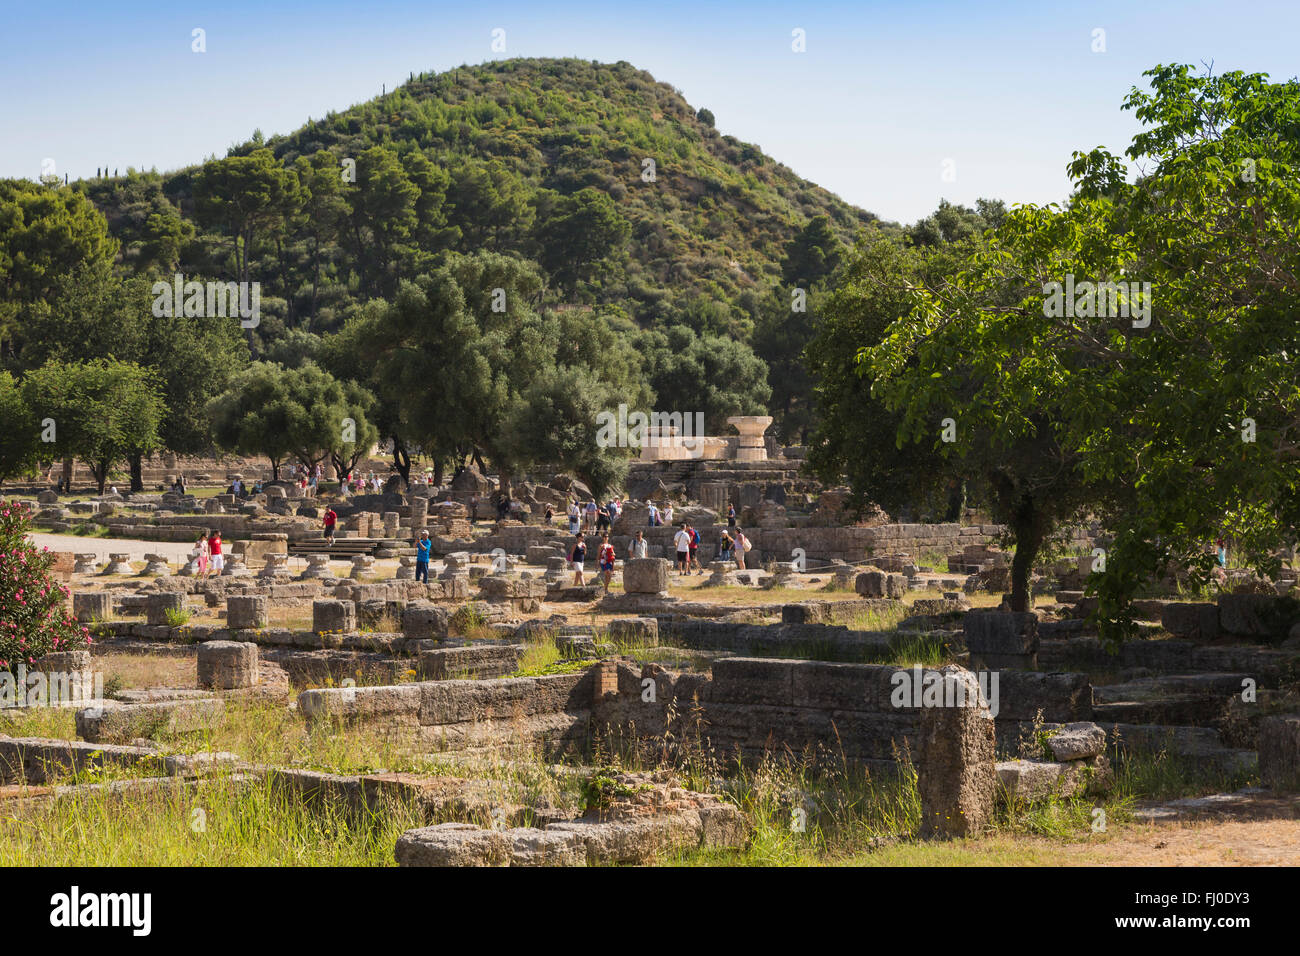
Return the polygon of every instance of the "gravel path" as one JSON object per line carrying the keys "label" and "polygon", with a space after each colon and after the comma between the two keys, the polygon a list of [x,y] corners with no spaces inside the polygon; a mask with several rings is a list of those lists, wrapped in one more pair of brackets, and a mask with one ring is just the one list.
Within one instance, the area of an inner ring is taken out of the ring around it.
{"label": "gravel path", "polygon": [[79,553],[95,553],[100,561],[107,561],[109,553],[129,553],[133,560],[142,560],[146,553],[165,554],[171,563],[183,561],[194,547],[190,542],[155,542],[138,540],[41,533],[28,534],[38,548],[45,547],[51,550]]}

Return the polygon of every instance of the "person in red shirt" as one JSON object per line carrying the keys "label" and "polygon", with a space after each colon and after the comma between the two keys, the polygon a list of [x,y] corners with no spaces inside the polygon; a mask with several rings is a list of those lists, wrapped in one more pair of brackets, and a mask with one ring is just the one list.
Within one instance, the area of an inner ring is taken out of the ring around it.
{"label": "person in red shirt", "polygon": [[615,549],[609,541],[609,534],[602,534],[601,544],[598,551],[599,568],[603,574],[605,591],[609,592],[615,559]]}
{"label": "person in red shirt", "polygon": [[209,545],[211,556],[211,566],[214,573],[218,576],[222,574],[224,566],[224,557],[222,551],[222,543],[219,529],[209,538]]}
{"label": "person in red shirt", "polygon": [[335,529],[337,518],[337,513],[330,507],[328,507],[323,517],[325,536],[331,546],[334,544]]}

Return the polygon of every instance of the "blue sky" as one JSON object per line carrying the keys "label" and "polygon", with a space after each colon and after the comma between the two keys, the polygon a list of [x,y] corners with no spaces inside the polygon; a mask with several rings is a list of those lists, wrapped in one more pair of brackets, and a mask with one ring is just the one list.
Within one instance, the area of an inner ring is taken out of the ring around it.
{"label": "blue sky", "polygon": [[[503,3],[379,2],[67,3],[55,5],[0,1],[0,177],[37,177],[47,157],[60,175],[93,176],[97,166],[173,169],[218,155],[259,128],[269,137],[397,86],[410,74],[513,56],[573,56],[604,61],[626,60],[681,90],[692,105],[713,110],[719,130],[756,144],[800,175],[885,218],[911,222],[933,210],[940,198],[971,204],[979,196],[1038,203],[1063,200],[1069,191],[1064,168],[1073,149],[1126,146],[1137,124],[1119,105],[1144,70],[1160,62],[1213,62],[1217,71],[1244,69],[1283,79],[1300,74],[1300,3],[1290,2],[1039,2],[675,3]],[[206,30],[206,53],[191,52],[191,30]],[[506,53],[492,52],[492,30],[505,29]],[[806,31],[806,52],[791,51],[794,29]],[[1092,52],[1097,28],[1105,31],[1105,52]]]}

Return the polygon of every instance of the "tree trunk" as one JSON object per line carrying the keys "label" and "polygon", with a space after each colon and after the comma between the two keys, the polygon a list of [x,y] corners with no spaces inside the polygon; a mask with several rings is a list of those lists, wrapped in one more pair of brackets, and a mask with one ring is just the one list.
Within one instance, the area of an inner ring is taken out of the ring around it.
{"label": "tree trunk", "polygon": [[947,522],[959,522],[966,503],[966,483],[964,479],[957,479],[951,487],[944,519]]}
{"label": "tree trunk", "polygon": [[434,483],[436,487],[441,487],[443,483],[444,473],[444,464],[441,456],[436,456],[434,460]]}
{"label": "tree trunk", "polygon": [[393,443],[394,468],[402,478],[405,490],[410,491],[411,458],[400,438],[393,436]]}
{"label": "tree trunk", "polygon": [[1026,497],[1021,500],[1011,525],[1016,541],[1016,548],[1011,567],[1011,611],[1024,612],[1033,609],[1029,592],[1029,579],[1033,564],[1041,548],[1043,538],[1039,512],[1032,498]]}
{"label": "tree trunk", "polygon": [[109,462],[105,460],[101,460],[98,464],[91,466],[92,474],[97,484],[98,493],[101,497],[105,492],[105,488],[109,466]]}
{"label": "tree trunk", "polygon": [[279,481],[279,476],[280,462],[274,458],[270,458],[273,474],[273,481]]}
{"label": "tree trunk", "polygon": [[317,305],[319,274],[319,239],[316,239],[313,244],[312,262],[313,268],[312,294],[311,299],[310,322],[311,326],[316,325],[317,315]]}
{"label": "tree trunk", "polygon": [[130,490],[133,492],[142,492],[144,488],[142,476],[142,455],[139,453],[132,453],[128,457],[130,472]]}

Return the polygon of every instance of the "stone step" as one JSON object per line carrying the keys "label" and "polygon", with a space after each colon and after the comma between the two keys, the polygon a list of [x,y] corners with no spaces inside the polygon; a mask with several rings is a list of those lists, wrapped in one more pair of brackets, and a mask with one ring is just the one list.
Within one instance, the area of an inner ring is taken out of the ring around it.
{"label": "stone step", "polygon": [[1251,675],[1226,673],[1171,675],[1093,687],[1094,717],[1098,722],[1139,724],[1200,725],[1208,724],[1222,717],[1230,700],[1243,692],[1243,682]]}
{"label": "stone step", "polygon": [[1256,751],[1225,747],[1218,730],[1209,727],[1145,724],[1109,724],[1098,721],[1107,732],[1109,745],[1113,755],[1123,752],[1165,752],[1175,756],[1186,758],[1230,772],[1252,769],[1258,765]]}

